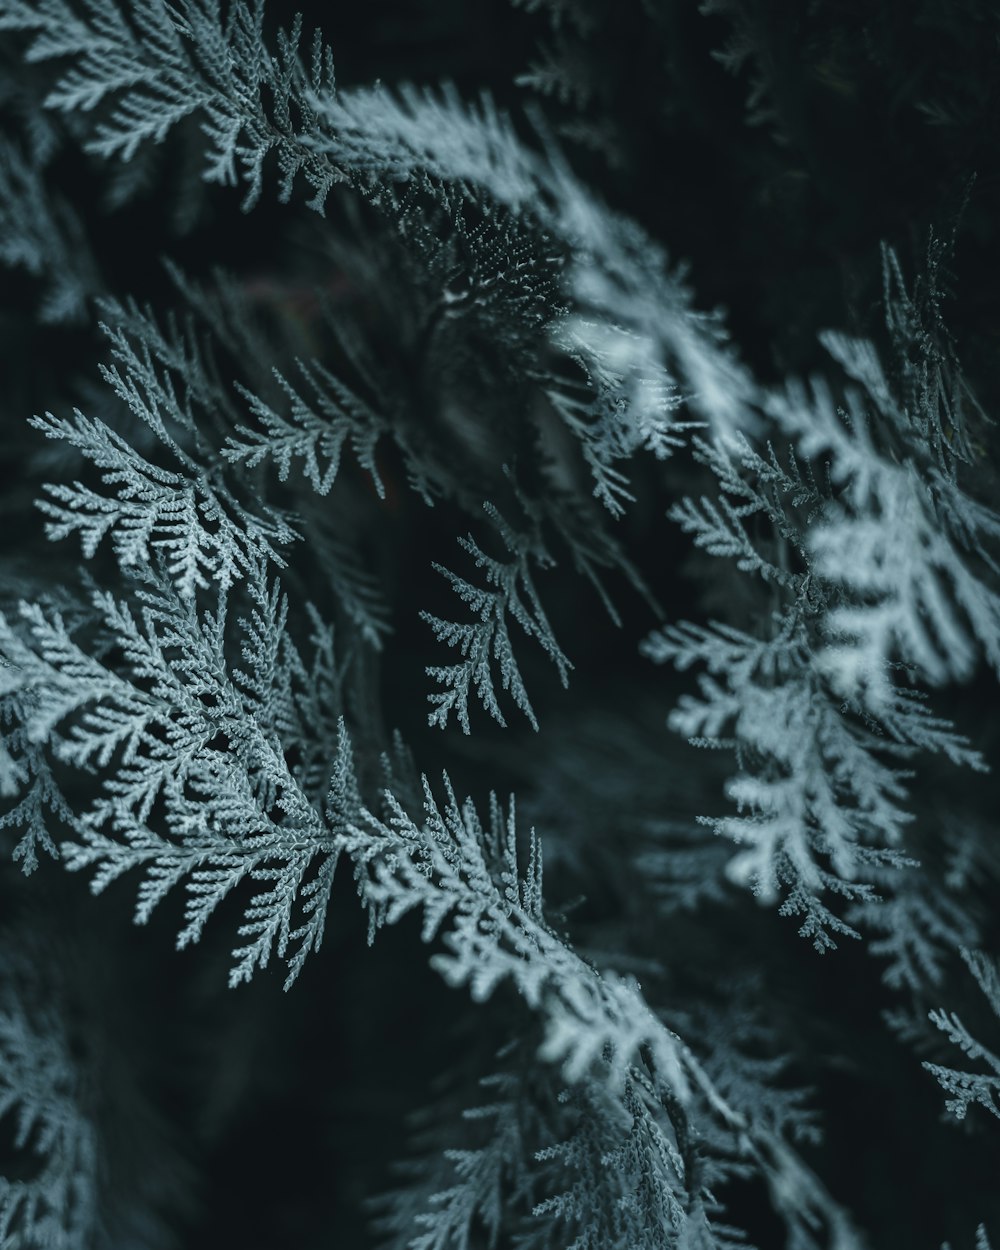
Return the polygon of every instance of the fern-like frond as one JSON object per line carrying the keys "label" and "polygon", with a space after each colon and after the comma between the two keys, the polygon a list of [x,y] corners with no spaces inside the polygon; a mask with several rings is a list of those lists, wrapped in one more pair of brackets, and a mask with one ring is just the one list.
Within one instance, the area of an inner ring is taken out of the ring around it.
{"label": "fern-like frond", "polygon": [[648,657],[684,668],[699,662],[709,671],[699,678],[699,695],[683,695],[670,718],[671,727],[701,746],[734,747],[744,769],[727,783],[727,793],[738,809],[735,815],[711,818],[706,824],[742,848],[729,865],[729,875],[765,898],[777,899],[782,887],[788,888],[782,911],[803,916],[802,932],[821,948],[834,944],[827,930],[847,935],[854,931],[819,902],[818,895],[826,888],[858,900],[868,896],[866,847],[899,846],[910,816],[901,805],[905,792],[903,774],[878,758],[885,750],[865,727],[845,714],[850,711],[826,691],[813,669],[807,639],[800,619],[789,613],[770,641],[761,641],[725,625],[668,627],[649,638],[643,647]]}
{"label": "fern-like frond", "polygon": [[686,1088],[674,1040],[646,1005],[634,980],[608,975],[602,977],[547,926],[542,909],[540,846],[531,836],[525,874],[519,870],[513,808],[505,815],[496,799],[491,799],[489,824],[484,827],[471,801],[459,804],[446,778],[446,802],[440,807],[424,780],[424,817],[419,823],[387,792],[387,820],[370,815],[366,821],[376,840],[363,825],[354,831],[348,849],[353,857],[372,860],[361,894],[377,924],[393,922],[417,907],[423,911],[423,937],[429,941],[442,931],[446,952],[432,957],[432,965],[454,986],[467,985],[476,1000],[487,998],[500,981],[510,980],[533,1009],[542,1008],[549,1027],[542,1054],[561,1064],[568,1080],[579,1081],[595,1064],[607,1068],[612,1083],[619,1081],[641,1044],[653,1047],[665,1081]]}
{"label": "fern-like frond", "polygon": [[568,318],[553,331],[553,342],[583,372],[586,387],[574,386],[554,378],[547,381],[545,393],[557,414],[580,444],[585,461],[594,477],[594,494],[615,517],[622,514],[631,497],[624,472],[619,466],[644,448],[663,460],[684,443],[687,426],[674,418],[682,400],[670,376],[653,360],[644,369],[622,367],[637,349],[636,336],[617,327],[603,327]]}
{"label": "fern-like frond", "polygon": [[338,474],[343,446],[348,440],[360,464],[371,476],[380,495],[385,493],[375,462],[375,446],[385,427],[385,419],[318,362],[298,361],[298,367],[314,397],[311,402],[303,398],[279,372],[274,375],[289,401],[289,412],[285,417],[248,391],[243,392],[259,428],[243,427],[228,438],[222,453],[228,461],[244,463],[251,468],[268,459],[277,466],[279,480],[287,481],[293,461],[302,460],[301,472],[318,494],[327,495]]}
{"label": "fern-like frond", "polygon": [[565,687],[571,665],[556,641],[537,594],[530,572],[531,563],[544,567],[552,562],[545,549],[515,532],[491,504],[485,506],[512,559],[504,563],[486,555],[471,536],[457,540],[485,574],[487,587],[479,587],[438,564],[434,565],[478,619],[472,623],[449,622],[423,611],[420,616],[431,626],[438,641],[460,649],[462,662],[447,666],[431,666],[426,672],[447,688],[428,697],[435,706],[429,717],[430,724],[445,727],[452,711],[467,735],[470,731],[468,702],[473,687],[486,709],[502,726],[506,723],[497,698],[492,669],[493,662],[499,666],[501,683],[536,731],[539,727],[514,654],[507,622],[509,616],[527,636],[537,642],[555,665]]}
{"label": "fern-like frond", "polygon": [[[875,713],[891,696],[887,665],[896,658],[914,666],[927,680],[938,684],[967,676],[977,657],[977,642],[994,668],[1000,669],[1000,594],[977,571],[967,552],[982,555],[981,546],[995,540],[1000,522],[990,509],[967,503],[954,483],[921,472],[912,458],[901,463],[882,454],[873,441],[868,417],[857,395],[848,395],[848,411],[841,416],[828,389],[817,381],[810,392],[795,384],[770,401],[770,412],[807,457],[829,456],[831,478],[842,487],[841,499],[810,532],[808,540],[815,574],[839,589],[839,598],[832,599],[827,618],[830,641],[821,661],[830,679],[845,696],[864,692],[867,704]],[[890,418],[895,401],[884,399]]]}
{"label": "fern-like frond", "polygon": [[241,665],[231,659],[226,595],[219,591],[216,610],[203,614],[167,580],[150,575],[129,603],[95,591],[94,607],[125,663],[119,671],[89,652],[67,629],[62,619],[25,604],[18,620],[2,620],[0,634],[8,691],[19,695],[27,740],[45,742],[58,761],[82,770],[97,765],[105,772],[103,787],[88,809],[71,815],[73,837],[59,848],[68,870],[92,869],[94,893],[136,867],[142,871],[135,917],[141,924],[173,886],[183,883],[188,897],[178,946],[197,941],[211,912],[245,880],[258,884],[245,909],[230,983],[244,981],[276,951],[289,961],[288,985],[297,975],[306,952],[318,946],[340,843],[336,829],[350,818],[350,747],[339,716],[340,676],[333,659],[332,640],[319,621],[314,621],[312,664],[304,663],[286,628],[287,603],[258,564],[249,570],[250,612],[238,620]]}
{"label": "fern-like frond", "polygon": [[[955,1012],[937,1008],[929,1013],[930,1020],[971,1062],[979,1065],[980,1071],[969,1071],[926,1061],[923,1065],[937,1080],[949,1098],[946,1103],[948,1111],[958,1119],[964,1119],[970,1105],[977,1104],[1000,1120],[1000,1054],[978,1041],[969,1031]],[[985,953],[964,948],[961,953],[997,1020],[1000,1021],[1000,965]]]}
{"label": "fern-like frond", "polygon": [[85,557],[92,557],[103,540],[110,538],[119,564],[126,570],[144,570],[160,556],[182,594],[188,597],[216,582],[223,590],[248,573],[261,558],[283,567],[282,549],[298,536],[283,515],[260,504],[255,512],[243,505],[209,461],[199,418],[224,411],[228,401],[193,337],[171,323],[164,331],[149,314],[133,306],[105,308],[120,324],[106,330],[116,364],[102,372],[116,395],[151,435],[152,445],[145,453],[99,417],[88,417],[77,409],[70,419],[47,414],[30,422],[47,436],[75,448],[100,471],[101,490],[81,482],[49,484],[39,506],[48,518],[46,532],[54,541],[78,533]]}

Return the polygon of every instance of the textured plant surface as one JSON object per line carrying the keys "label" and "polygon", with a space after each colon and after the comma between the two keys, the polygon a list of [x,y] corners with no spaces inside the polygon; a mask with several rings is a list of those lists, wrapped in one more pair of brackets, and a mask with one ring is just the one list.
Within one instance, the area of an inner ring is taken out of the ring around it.
{"label": "textured plant surface", "polygon": [[395,0],[295,14],[267,0],[0,0],[0,319],[4,342],[0,616],[0,1248],[383,1247],[387,1250],[987,1249],[1000,1226],[1000,876],[994,775],[1000,637],[996,310],[1000,15],[979,1],[783,6],[750,0],[494,0],[482,5]]}

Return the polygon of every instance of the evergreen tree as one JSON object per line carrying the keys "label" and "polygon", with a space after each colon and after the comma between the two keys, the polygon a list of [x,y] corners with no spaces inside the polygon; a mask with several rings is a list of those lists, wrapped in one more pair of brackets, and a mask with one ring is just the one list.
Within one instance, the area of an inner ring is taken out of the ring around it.
{"label": "evergreen tree", "polygon": [[494,0],[481,6],[401,0],[296,15],[267,0],[0,0],[0,308],[5,344],[0,640],[0,1245],[11,1250],[367,1246],[398,1250],[705,1250],[976,1246],[999,1231],[1000,1001],[994,715],[1000,666],[1000,560],[992,271],[997,254],[1000,11],[980,1],[783,6],[762,0]]}

